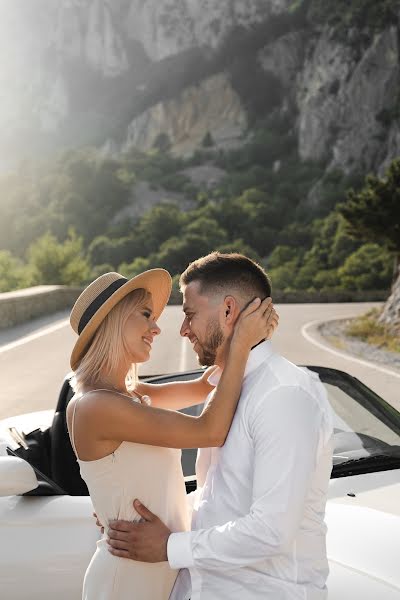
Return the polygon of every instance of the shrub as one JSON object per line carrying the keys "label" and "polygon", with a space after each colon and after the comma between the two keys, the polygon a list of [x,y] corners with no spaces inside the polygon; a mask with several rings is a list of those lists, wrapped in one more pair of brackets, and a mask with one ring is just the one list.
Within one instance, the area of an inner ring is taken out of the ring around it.
{"label": "shrub", "polygon": [[150,268],[151,268],[150,263],[150,259],[142,257],[137,257],[130,263],[125,262],[120,264],[118,268],[118,272],[119,272],[127,278],[131,278]]}
{"label": "shrub", "polygon": [[68,237],[63,243],[59,243],[53,235],[49,233],[44,235],[31,245],[28,251],[29,266],[32,268],[33,276],[33,284],[53,284],[80,285],[86,282],[90,276],[90,266],[88,261],[83,255],[83,242],[82,238],[76,236],[73,230],[70,230]]}
{"label": "shrub", "polygon": [[213,146],[214,146],[215,143],[213,138],[210,132],[208,131],[207,131],[202,140],[201,145],[206,148]]}
{"label": "shrub", "polygon": [[372,310],[361,316],[350,321],[345,330],[347,335],[360,339],[368,343],[396,352],[400,352],[400,342],[399,337],[386,326],[378,322],[380,312],[377,308]]}
{"label": "shrub", "polygon": [[20,260],[15,257],[8,251],[4,250],[0,250],[0,292],[6,292],[21,288],[28,287],[32,284],[32,270]]}
{"label": "shrub", "polygon": [[90,274],[90,278],[92,281],[104,274],[109,272],[113,272],[115,270],[114,266],[106,263],[98,265],[97,265],[93,267]]}
{"label": "shrub", "polygon": [[392,274],[392,264],[390,252],[376,244],[364,244],[346,259],[342,267],[337,270],[343,287],[350,289],[360,290],[377,289],[385,289],[389,288]]}

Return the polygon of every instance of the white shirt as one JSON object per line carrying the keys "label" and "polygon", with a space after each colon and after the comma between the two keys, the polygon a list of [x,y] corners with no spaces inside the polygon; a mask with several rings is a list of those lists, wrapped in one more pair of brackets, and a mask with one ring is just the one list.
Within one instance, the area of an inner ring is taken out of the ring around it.
{"label": "white shirt", "polygon": [[222,448],[199,449],[196,467],[198,486],[193,498],[192,532],[171,533],[168,543],[168,560],[172,569],[181,569],[170,600],[259,600],[323,600],[327,598],[326,581],[328,570],[325,541],[326,529],[324,521],[325,507],[332,462],[333,416],[325,390],[316,374],[296,366],[274,352],[270,342],[263,342],[251,351],[246,368],[239,404],[227,440]]}

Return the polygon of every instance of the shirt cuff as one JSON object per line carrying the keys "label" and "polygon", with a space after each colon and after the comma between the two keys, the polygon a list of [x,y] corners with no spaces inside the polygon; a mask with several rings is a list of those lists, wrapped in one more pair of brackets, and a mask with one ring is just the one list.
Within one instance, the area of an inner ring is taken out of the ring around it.
{"label": "shirt cuff", "polygon": [[168,539],[167,546],[167,555],[169,564],[172,569],[190,568],[194,566],[193,555],[191,545],[191,532],[180,532],[176,533],[171,533]]}

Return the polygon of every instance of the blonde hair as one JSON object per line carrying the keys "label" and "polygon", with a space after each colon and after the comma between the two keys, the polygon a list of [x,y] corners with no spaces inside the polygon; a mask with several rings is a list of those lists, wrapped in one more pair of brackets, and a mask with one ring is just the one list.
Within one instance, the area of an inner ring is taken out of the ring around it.
{"label": "blonde hair", "polygon": [[151,296],[147,290],[141,288],[133,291],[126,296],[112,308],[98,328],[87,350],[74,373],[70,383],[75,393],[81,392],[84,386],[93,386],[107,379],[122,364],[126,364],[127,371],[125,382],[128,389],[133,389],[137,382],[137,365],[129,361],[128,350],[124,333],[126,321],[134,310],[142,307],[148,302]]}

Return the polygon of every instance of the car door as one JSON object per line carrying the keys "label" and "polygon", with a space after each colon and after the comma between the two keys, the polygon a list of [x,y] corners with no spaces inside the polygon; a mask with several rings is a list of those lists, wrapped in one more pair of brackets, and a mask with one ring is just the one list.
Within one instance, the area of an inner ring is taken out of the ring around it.
{"label": "car door", "polygon": [[8,496],[0,498],[0,597],[5,600],[42,600],[49,598],[60,600],[80,600],[84,574],[96,547],[96,542],[100,535],[92,515],[93,508],[89,497],[60,495]]}

